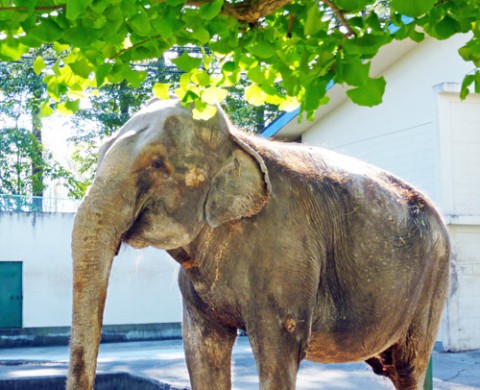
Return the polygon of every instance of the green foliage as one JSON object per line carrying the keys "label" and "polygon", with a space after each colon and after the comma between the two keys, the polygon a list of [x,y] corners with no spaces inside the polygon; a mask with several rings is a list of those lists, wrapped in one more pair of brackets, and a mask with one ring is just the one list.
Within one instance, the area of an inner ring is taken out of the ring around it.
{"label": "green foliage", "polygon": [[[42,146],[42,123],[40,117],[49,107],[42,103],[48,94],[39,74],[45,65],[41,56],[42,52],[36,57],[30,57],[21,62],[7,63],[0,63],[0,193],[15,195],[25,195],[42,196],[46,182],[53,180],[57,183],[65,186],[72,197],[81,197],[85,191],[84,184],[76,180],[73,175],[52,159],[51,154]],[[30,124],[32,130],[27,130],[19,126],[18,122],[22,123],[26,122]]]}
{"label": "green foliage", "polygon": [[74,144],[75,148],[72,158],[76,164],[79,172],[85,179],[86,183],[91,183],[94,176],[99,146],[103,140],[121,127],[129,118],[150,96],[149,88],[134,88],[125,81],[119,84],[108,84],[100,88],[99,92],[89,97],[90,106],[85,109],[79,109],[75,115],[71,119],[75,129],[75,135],[69,140]]}
{"label": "green foliage", "polygon": [[[44,180],[54,180],[63,184],[69,191],[68,195],[75,198],[83,196],[86,189],[84,183],[78,182],[73,175],[59,164],[53,160],[52,156],[31,132],[22,128],[6,128],[0,130],[0,193],[10,195],[30,195],[35,194],[37,186],[45,187]],[[37,167],[36,172],[32,170],[32,166]]]}
{"label": "green foliage", "polygon": [[[461,56],[478,68],[480,61],[480,2],[476,0],[303,0],[268,2],[264,0],[246,0],[242,1],[212,0],[199,1],[173,0],[148,1],[144,0],[9,0],[8,6],[0,7],[0,61],[16,61],[33,48],[53,44],[59,60],[51,64],[38,58],[34,63],[35,71],[43,73],[48,92],[49,106],[43,105],[42,114],[46,116],[54,106],[66,113],[75,111],[84,90],[126,82],[137,88],[150,76],[138,65],[162,57],[162,53],[178,44],[209,48],[199,55],[184,53],[173,61],[184,73],[175,91],[185,104],[195,103],[196,116],[204,118],[212,112],[211,103],[225,99],[225,91],[239,81],[241,74],[249,74],[251,88],[245,89],[247,100],[254,104],[264,102],[275,104],[284,109],[300,104],[301,109],[311,116],[320,104],[324,104],[327,87],[333,81],[350,86],[348,94],[357,104],[371,106],[381,102],[384,88],[384,79],[371,79],[367,66],[380,48],[395,39],[411,39],[418,42],[427,34],[438,39],[445,39],[457,33],[472,32],[471,39],[460,51]],[[466,96],[470,83],[478,90],[478,77],[467,78],[461,95]],[[155,92],[157,96],[166,96],[166,89],[157,85]]]}

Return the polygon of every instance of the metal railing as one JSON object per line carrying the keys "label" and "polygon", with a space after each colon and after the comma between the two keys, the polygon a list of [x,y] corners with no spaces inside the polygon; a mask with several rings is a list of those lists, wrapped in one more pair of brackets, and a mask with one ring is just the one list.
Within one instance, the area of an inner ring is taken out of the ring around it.
{"label": "metal railing", "polygon": [[51,197],[25,196],[18,195],[0,194],[0,212],[56,212],[75,213],[77,210],[82,200],[78,199],[61,198]]}

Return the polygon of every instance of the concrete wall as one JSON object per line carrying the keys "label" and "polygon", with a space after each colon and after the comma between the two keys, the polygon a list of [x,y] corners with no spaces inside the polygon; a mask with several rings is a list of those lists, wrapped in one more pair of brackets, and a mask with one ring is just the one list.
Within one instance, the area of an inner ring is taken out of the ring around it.
{"label": "concrete wall", "polygon": [[457,351],[480,347],[480,282],[480,95],[471,95],[464,102],[458,99],[458,86],[447,84],[437,86],[438,122],[438,130],[440,139],[441,165],[441,187],[443,210],[446,217],[454,246],[453,250],[454,256],[450,298],[447,303],[444,344],[448,350]]}
{"label": "concrete wall", "polygon": [[450,225],[449,230],[454,245],[454,265],[451,277],[451,290],[445,313],[446,321],[442,339],[444,346],[447,350],[456,351],[475,349],[480,349],[480,309],[479,305],[480,299],[480,226],[456,225]]}
{"label": "concrete wall", "polygon": [[[70,246],[74,215],[67,213],[0,213],[0,261],[23,261],[23,327],[34,327],[69,326],[71,319],[71,304],[72,274]],[[104,324],[139,324],[181,322],[181,299],[177,284],[178,266],[165,252],[151,248],[136,250],[123,246],[119,255],[114,259],[108,293],[104,320]]]}

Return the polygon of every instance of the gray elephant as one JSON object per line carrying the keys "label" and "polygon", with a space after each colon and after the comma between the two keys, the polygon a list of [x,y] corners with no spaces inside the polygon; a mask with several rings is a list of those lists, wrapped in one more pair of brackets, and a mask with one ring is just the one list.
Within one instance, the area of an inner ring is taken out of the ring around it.
{"label": "gray elephant", "polygon": [[133,117],[101,148],[96,178],[75,219],[72,241],[74,276],[73,318],[68,389],[91,389],[94,381],[108,280],[113,258],[122,242],[137,248],[149,246],[167,250],[181,266],[179,280],[184,306],[183,333],[187,364],[193,389],[231,389],[231,352],[239,328],[248,332],[258,370],[261,389],[294,389],[299,364],[302,359],[325,363],[365,361],[371,365],[375,373],[389,377],[397,389],[421,389],[447,292],[450,252],[447,231],[437,211],[425,196],[393,175],[367,164],[327,150],[302,145],[270,141],[233,129],[221,110],[209,121],[194,121],[191,111],[175,100],[165,101],[154,100]]}

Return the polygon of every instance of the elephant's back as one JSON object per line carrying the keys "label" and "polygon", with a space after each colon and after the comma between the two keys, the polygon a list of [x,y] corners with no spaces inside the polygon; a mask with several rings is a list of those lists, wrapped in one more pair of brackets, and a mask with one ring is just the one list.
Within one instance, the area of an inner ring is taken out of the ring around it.
{"label": "elephant's back", "polygon": [[[319,148],[262,141],[257,147],[269,171],[273,196],[270,206],[281,219],[289,212],[289,225],[302,226],[302,219],[308,219],[312,242],[322,242],[316,247],[319,264],[321,268],[309,351],[306,358],[317,361],[330,362],[362,360],[390,346],[405,332],[417,310],[424,304],[422,297],[431,285],[448,285],[447,272],[437,272],[448,268],[450,250],[447,231],[441,217],[428,197],[393,174],[353,158]],[[287,208],[285,199],[289,199]]]}

